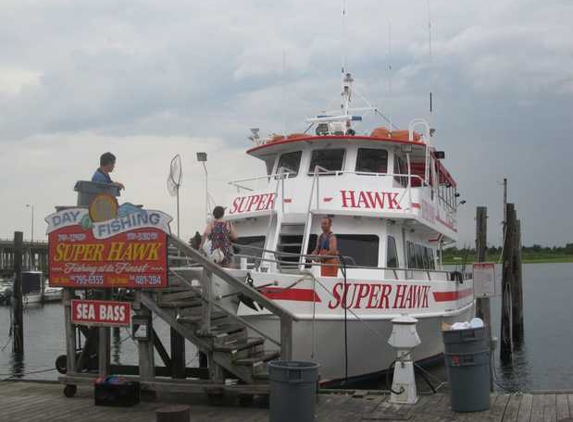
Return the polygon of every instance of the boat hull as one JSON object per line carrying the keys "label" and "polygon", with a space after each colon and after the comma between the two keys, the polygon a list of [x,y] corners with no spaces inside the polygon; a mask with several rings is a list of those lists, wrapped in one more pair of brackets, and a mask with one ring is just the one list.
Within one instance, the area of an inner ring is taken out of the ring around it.
{"label": "boat hull", "polygon": [[[392,330],[392,323],[389,319],[364,321],[354,320],[331,320],[303,320],[293,323],[293,359],[320,363],[321,382],[334,384],[342,380],[363,377],[382,372],[388,369],[396,358],[396,350],[389,346],[387,342]],[[443,352],[441,329],[441,323],[451,324],[458,321],[467,321],[473,317],[474,307],[470,306],[456,315],[419,318],[416,328],[422,343],[413,352],[414,361],[426,361],[440,356]],[[252,316],[244,316],[253,326],[275,339],[280,338],[279,320],[271,315]],[[266,346],[269,350],[278,347],[268,340]],[[346,360],[349,368],[346,374]],[[258,336],[254,331],[249,335]],[[345,324],[347,337],[345,340]]]}

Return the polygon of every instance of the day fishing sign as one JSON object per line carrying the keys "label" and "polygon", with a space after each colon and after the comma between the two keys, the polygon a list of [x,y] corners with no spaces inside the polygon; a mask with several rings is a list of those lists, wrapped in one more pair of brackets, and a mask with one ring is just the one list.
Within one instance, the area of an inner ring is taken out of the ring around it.
{"label": "day fishing sign", "polygon": [[44,218],[48,225],[47,231],[49,242],[49,277],[50,285],[56,287],[87,288],[112,288],[116,287],[139,288],[161,288],[167,286],[167,236],[170,232],[169,225],[172,218],[161,211],[144,210],[131,204],[124,204],[117,209],[113,218],[102,221],[97,212],[83,208],[72,208],[59,211]]}

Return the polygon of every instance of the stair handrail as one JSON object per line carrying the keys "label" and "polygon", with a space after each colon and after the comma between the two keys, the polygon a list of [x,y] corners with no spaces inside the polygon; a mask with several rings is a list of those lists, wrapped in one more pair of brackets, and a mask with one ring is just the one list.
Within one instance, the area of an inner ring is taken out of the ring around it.
{"label": "stair handrail", "polygon": [[223,268],[211,261],[197,250],[193,248],[181,239],[173,234],[169,236],[169,244],[175,247],[182,253],[202,264],[204,270],[216,275],[221,279],[251,299],[255,301],[280,319],[280,336],[281,358],[285,360],[292,360],[292,323],[300,320],[298,317],[285,308],[264,296],[258,291],[230,274]]}

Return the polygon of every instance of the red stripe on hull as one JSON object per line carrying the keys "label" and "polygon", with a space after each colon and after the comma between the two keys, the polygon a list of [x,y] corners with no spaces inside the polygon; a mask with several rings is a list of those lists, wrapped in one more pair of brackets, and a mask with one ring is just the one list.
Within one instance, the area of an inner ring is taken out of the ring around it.
{"label": "red stripe on hull", "polygon": [[260,292],[266,297],[273,300],[284,300],[293,301],[312,302],[316,302],[320,304],[321,300],[314,290],[308,289],[299,289],[293,288],[289,289],[277,288],[266,288]]}
{"label": "red stripe on hull", "polygon": [[467,289],[465,290],[445,292],[433,292],[435,302],[445,302],[452,301],[464,298],[473,294],[473,289]]}

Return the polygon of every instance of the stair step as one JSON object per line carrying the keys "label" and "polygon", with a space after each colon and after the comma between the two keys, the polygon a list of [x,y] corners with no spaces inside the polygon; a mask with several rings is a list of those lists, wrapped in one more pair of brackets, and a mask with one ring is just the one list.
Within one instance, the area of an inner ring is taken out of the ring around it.
{"label": "stair step", "polygon": [[165,292],[161,292],[159,298],[161,303],[166,303],[176,301],[186,300],[194,298],[199,298],[199,293],[190,289],[186,289],[178,292],[173,292],[167,293]]}
{"label": "stair step", "polygon": [[192,299],[194,300],[190,300],[184,301],[186,300],[178,301],[172,301],[165,303],[160,303],[159,306],[166,308],[186,308],[199,307],[203,305],[203,300],[199,299]]}
{"label": "stair step", "polygon": [[211,327],[211,336],[216,337],[222,337],[230,334],[235,333],[242,331],[246,331],[244,326],[239,324],[233,323],[226,323],[224,324],[216,325]]}
{"label": "stair step", "polygon": [[[201,313],[197,313],[190,315],[180,315],[178,321],[186,323],[200,323],[203,317]],[[212,326],[216,325],[224,319],[229,317],[227,314],[220,312],[222,313],[212,313],[211,319],[212,323],[211,322]]]}
{"label": "stair step", "polygon": [[214,351],[227,352],[232,354],[236,354],[237,352],[242,351],[248,349],[253,349],[259,346],[264,344],[264,338],[248,338],[243,342],[237,342],[231,345],[219,346],[214,347]]}
{"label": "stair step", "polygon": [[278,358],[280,355],[280,351],[263,351],[256,355],[248,358],[237,359],[235,362],[236,365],[253,366],[258,366],[263,365],[266,367],[265,363],[271,360]]}
{"label": "stair step", "polygon": [[158,294],[175,293],[184,291],[189,290],[189,288],[184,286],[173,286],[169,285],[171,286],[165,288],[159,289],[153,289],[153,293],[154,292]]}
{"label": "stair step", "polygon": [[240,344],[244,343],[247,338],[247,330],[242,327],[233,331],[226,332],[222,332],[218,334],[213,335],[213,331],[208,337],[212,337],[212,348],[231,346],[236,346]]}

